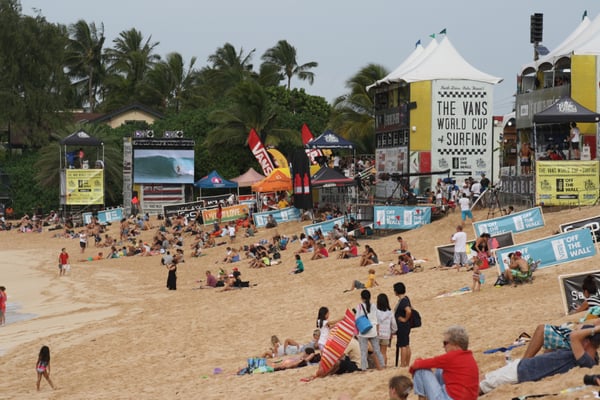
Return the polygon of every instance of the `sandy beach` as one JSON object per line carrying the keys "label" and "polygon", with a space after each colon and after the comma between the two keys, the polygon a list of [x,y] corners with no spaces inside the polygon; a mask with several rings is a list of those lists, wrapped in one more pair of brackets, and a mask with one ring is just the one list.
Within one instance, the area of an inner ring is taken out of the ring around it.
{"label": "sandy beach", "polygon": [[[358,260],[311,260],[303,255],[306,272],[298,275],[288,274],[294,267],[294,252],[300,245],[295,241],[282,254],[282,264],[264,269],[250,269],[245,259],[238,263],[224,265],[225,245],[209,249],[202,258],[190,258],[186,241],[186,261],[178,269],[177,292],[165,289],[167,271],[160,263],[160,256],[134,257],[88,262],[76,261],[99,252],[92,246],[81,256],[77,239],[54,238],[56,232],[30,233],[0,232],[1,243],[0,285],[7,286],[8,302],[7,326],[0,327],[0,358],[5,376],[0,382],[0,399],[215,399],[234,398],[257,399],[337,399],[344,393],[355,399],[387,398],[387,380],[397,374],[407,374],[407,369],[389,367],[382,371],[349,374],[304,382],[300,379],[314,375],[316,366],[266,374],[237,376],[236,372],[246,364],[246,358],[260,355],[269,348],[271,335],[305,342],[310,339],[319,306],[328,306],[334,319],[360,302],[359,291],[344,293],[355,279],[365,281],[368,268],[358,266]],[[599,257],[537,270],[533,284],[495,288],[496,268],[485,270],[486,280],[481,292],[441,298],[435,296],[471,285],[471,273],[437,269],[436,246],[446,244],[460,219],[459,211],[422,228],[402,233],[415,257],[426,260],[423,271],[395,277],[384,277],[389,262],[395,261],[396,235],[374,236],[360,241],[359,252],[369,243],[383,262],[375,267],[379,286],[371,290],[373,298],[384,292],[395,305],[392,284],[402,280],[413,305],[422,314],[423,326],[411,333],[412,360],[442,353],[442,333],[449,325],[464,324],[470,335],[470,345],[482,373],[504,365],[504,354],[484,354],[483,350],[512,344],[522,331],[532,334],[537,324],[575,321],[583,315],[565,316],[557,277],[562,274],[597,270]],[[578,369],[537,382],[502,387],[481,398],[505,399],[528,394],[551,393],[582,385],[583,374],[600,373],[600,366],[590,370]],[[516,244],[548,236],[558,232],[559,224],[598,215],[598,206],[544,213],[545,227],[514,235]],[[236,291],[192,290],[206,270],[239,267],[243,278],[256,286]],[[48,344],[52,353],[52,377],[58,389],[53,392],[44,381],[40,393],[35,391],[35,363],[40,346]],[[279,234],[300,234],[301,223],[286,223],[273,230],[261,229],[254,239],[236,238],[235,247]],[[61,248],[66,247],[71,257],[72,268],[68,276],[58,277],[57,258]],[[554,398],[593,398],[591,387]],[[486,219],[488,210],[475,211],[475,219]],[[476,238],[470,223],[465,228],[469,239]],[[143,239],[151,239],[155,230],[142,232]],[[512,351],[513,358],[519,358],[524,346]],[[112,224],[108,233],[117,236],[118,225]],[[395,348],[388,350],[388,358],[393,360]]]}

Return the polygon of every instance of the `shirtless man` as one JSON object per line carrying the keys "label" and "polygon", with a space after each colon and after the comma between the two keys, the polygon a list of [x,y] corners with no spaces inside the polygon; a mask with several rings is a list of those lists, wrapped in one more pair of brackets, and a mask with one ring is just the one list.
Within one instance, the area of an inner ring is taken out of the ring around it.
{"label": "shirtless man", "polygon": [[511,283],[515,286],[514,278],[524,278],[528,276],[529,270],[529,266],[527,262],[522,258],[521,259],[522,254],[519,250],[510,255],[510,261],[509,268],[504,271],[505,278]]}
{"label": "shirtless man", "polygon": [[531,162],[532,150],[529,143],[523,143],[520,150],[519,155],[520,159],[521,171],[523,175],[527,175],[531,174]]}

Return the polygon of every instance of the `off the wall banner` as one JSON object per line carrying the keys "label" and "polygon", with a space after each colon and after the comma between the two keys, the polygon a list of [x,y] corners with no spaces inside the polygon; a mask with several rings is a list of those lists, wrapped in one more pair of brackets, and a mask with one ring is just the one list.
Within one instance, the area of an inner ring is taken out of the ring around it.
{"label": "off the wall banner", "polygon": [[253,154],[259,163],[262,169],[265,176],[269,176],[275,167],[268,153],[255,130],[251,128],[248,138],[248,143],[251,150]]}
{"label": "off the wall banner", "polygon": [[340,228],[344,224],[345,220],[344,217],[337,217],[326,221],[314,224],[308,225],[304,227],[304,231],[307,236],[313,236],[316,231],[320,229],[324,236],[334,229],[332,228],[337,224]]}
{"label": "off the wall banner", "polygon": [[599,161],[538,161],[536,164],[536,198],[541,204],[557,206],[560,205],[594,205],[598,199],[599,177]]}
{"label": "off the wall banner", "polygon": [[597,216],[589,218],[562,224],[559,227],[561,232],[566,232],[574,229],[581,228],[585,228],[590,229],[594,236],[596,242],[600,241],[600,216]]}
{"label": "off the wall banner", "polygon": [[[571,311],[577,309],[582,304],[585,299],[582,290],[582,285],[585,278],[589,275],[593,276],[597,287],[600,288],[600,270],[590,271],[576,274],[562,275],[558,277],[560,287],[562,295],[565,314],[567,314]],[[597,292],[592,294],[600,295],[600,290],[597,290]]]}
{"label": "off the wall banner", "polygon": [[[235,220],[243,218],[249,213],[249,206],[242,204],[226,207],[222,207],[222,215],[221,222],[235,221]],[[212,209],[202,210],[203,224],[208,225],[212,224],[217,221],[217,212],[218,208],[214,208]]]}
{"label": "off the wall banner", "polygon": [[[443,266],[447,265],[449,261],[452,262],[454,257],[454,244],[446,244],[448,245],[436,246],[436,250],[438,257],[439,265]],[[495,247],[500,248],[514,245],[514,240],[512,232],[505,232],[491,237],[489,242],[496,244],[497,242],[497,246],[489,246],[491,249]],[[471,257],[471,246],[476,240],[472,240],[467,242],[467,252],[469,257]]]}
{"label": "off the wall banner", "polygon": [[477,236],[479,236],[483,233],[489,233],[490,235],[494,235],[505,232],[510,232],[517,233],[539,228],[545,225],[542,211],[540,207],[533,208],[492,219],[474,223],[473,225]]}
{"label": "off the wall banner", "polygon": [[[123,208],[114,208],[116,209],[98,211],[97,214],[98,222],[101,224],[105,224],[111,222],[115,222],[120,221],[123,217]],[[92,220],[93,213],[89,212],[81,214],[85,224],[89,224]]]}
{"label": "off the wall banner", "polygon": [[294,207],[288,207],[288,208],[252,214],[256,227],[262,227],[266,226],[268,216],[272,215],[277,223],[281,223],[293,221],[299,221],[301,217],[301,211]]}
{"label": "off the wall banner", "polygon": [[81,205],[104,204],[104,196],[103,169],[66,169],[66,192],[67,190],[66,201],[66,205]]}
{"label": "off the wall banner", "polygon": [[556,235],[529,242],[524,243],[501,249],[497,251],[498,265],[500,272],[504,272],[509,263],[508,258],[508,254],[519,250],[525,260],[539,261],[538,269],[548,267],[594,256],[596,253],[595,245],[590,232],[588,229],[578,229]]}
{"label": "off the wall banner", "polygon": [[374,229],[392,229],[403,230],[414,229],[431,222],[431,207],[417,206],[409,206],[405,207],[399,206],[374,206]]}

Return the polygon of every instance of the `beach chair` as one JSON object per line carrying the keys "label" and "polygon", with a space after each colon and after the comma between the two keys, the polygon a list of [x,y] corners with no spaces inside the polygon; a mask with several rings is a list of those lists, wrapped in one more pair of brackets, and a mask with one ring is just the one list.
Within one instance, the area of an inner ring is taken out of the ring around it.
{"label": "beach chair", "polygon": [[515,276],[514,278],[514,282],[518,284],[521,283],[533,283],[534,276],[533,275],[536,270],[541,262],[541,260],[534,261],[530,258],[528,261],[529,268],[529,272],[524,276]]}

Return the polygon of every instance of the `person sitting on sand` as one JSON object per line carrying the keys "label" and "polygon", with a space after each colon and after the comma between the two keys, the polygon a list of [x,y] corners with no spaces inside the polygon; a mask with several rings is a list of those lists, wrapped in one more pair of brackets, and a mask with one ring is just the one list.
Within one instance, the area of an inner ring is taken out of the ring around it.
{"label": "person sitting on sand", "polygon": [[261,268],[270,267],[272,262],[271,261],[270,257],[266,254],[265,256],[251,260],[249,266],[251,268]]}
{"label": "person sitting on sand", "polygon": [[290,272],[293,274],[298,274],[304,272],[304,267],[303,263],[299,254],[297,254],[295,255],[296,263],[296,268]]}
{"label": "person sitting on sand", "polygon": [[572,310],[568,313],[572,314],[588,310],[591,307],[600,306],[600,298],[598,295],[598,291],[595,279],[593,275],[589,275],[584,278],[582,285],[582,292],[584,297],[584,301],[575,309]]}
{"label": "person sitting on sand", "polygon": [[271,362],[267,364],[272,367],[273,367],[274,371],[278,371],[295,368],[299,368],[304,367],[310,364],[314,364],[320,362],[320,355],[316,353],[314,348],[306,348],[301,356],[292,358],[285,359],[279,362]]}
{"label": "person sitting on sand", "polygon": [[363,283],[357,280],[354,280],[350,289],[345,290],[344,292],[348,292],[353,290],[356,289],[360,289],[371,288],[375,286],[379,286],[379,285],[375,278],[375,270],[373,269],[369,269],[368,273],[369,273],[366,283]]}
{"label": "person sitting on sand", "polygon": [[88,258],[78,260],[79,262],[96,261],[102,260],[104,258],[103,256],[103,252],[99,252],[97,255],[88,257]]}
{"label": "person sitting on sand", "polygon": [[300,238],[300,242],[301,248],[294,254],[298,254],[308,252],[312,252],[313,250],[312,244],[314,243],[314,240],[307,238],[305,234],[301,232]]}
{"label": "person sitting on sand", "polygon": [[345,247],[341,249],[340,253],[338,257],[339,259],[343,259],[357,257],[358,255],[358,249],[356,239],[352,238],[347,242],[347,243]]}
{"label": "person sitting on sand", "polygon": [[377,255],[373,249],[368,245],[365,245],[365,250],[361,257],[360,266],[365,266],[379,263],[379,260]]}
{"label": "person sitting on sand", "polygon": [[240,257],[237,251],[231,247],[227,247],[226,250],[227,250],[227,254],[226,256],[223,260],[223,262],[230,263],[234,263],[240,261]]}
{"label": "person sitting on sand", "polygon": [[516,286],[514,279],[515,278],[521,279],[526,278],[529,273],[529,266],[527,262],[522,257],[522,253],[519,251],[509,254],[509,263],[505,271],[504,270],[504,275],[508,282],[515,286]]}
{"label": "person sitting on sand", "polygon": [[310,260],[314,260],[328,258],[329,254],[327,249],[323,243],[318,243],[315,250],[313,255]]}
{"label": "person sitting on sand", "polygon": [[[205,271],[206,277],[206,281],[204,285],[200,285],[197,289],[209,289],[217,287],[217,282],[218,282],[217,278],[213,275],[212,274],[210,270]],[[202,283],[202,279],[195,282],[198,283]]]}

